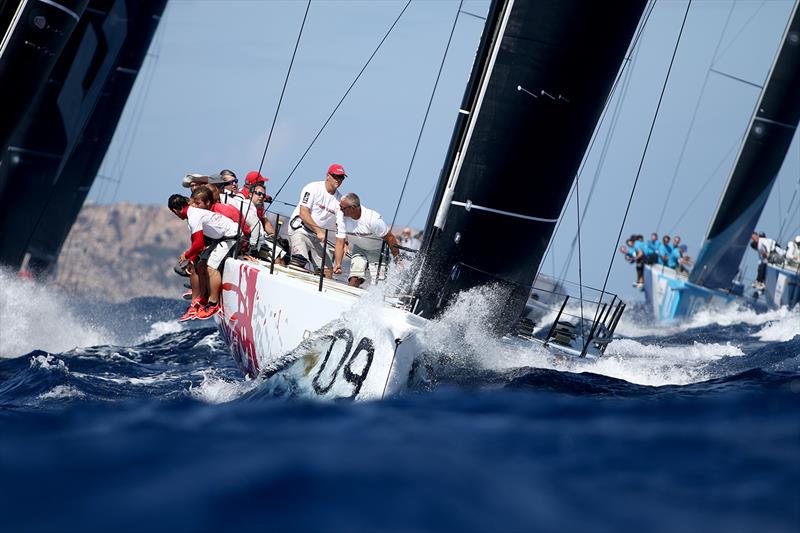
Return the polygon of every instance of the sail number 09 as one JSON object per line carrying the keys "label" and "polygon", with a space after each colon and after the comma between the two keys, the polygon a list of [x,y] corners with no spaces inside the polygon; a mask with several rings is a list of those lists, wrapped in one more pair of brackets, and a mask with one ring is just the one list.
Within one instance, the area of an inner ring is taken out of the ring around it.
{"label": "sail number 09", "polygon": [[[374,345],[372,340],[366,337],[362,338],[351,352],[354,342],[353,333],[348,329],[343,328],[338,330],[329,336],[330,342],[322,363],[312,381],[312,386],[317,394],[324,395],[330,391],[337,379],[340,371],[347,382],[353,385],[353,391],[349,397],[354,398],[359,393],[368,373],[374,357]],[[335,367],[326,380],[324,376],[326,370],[333,362],[331,357],[335,346],[342,342],[346,343],[344,349],[339,357]],[[354,371],[354,364],[362,352],[366,355],[366,359],[362,369],[358,372]]]}

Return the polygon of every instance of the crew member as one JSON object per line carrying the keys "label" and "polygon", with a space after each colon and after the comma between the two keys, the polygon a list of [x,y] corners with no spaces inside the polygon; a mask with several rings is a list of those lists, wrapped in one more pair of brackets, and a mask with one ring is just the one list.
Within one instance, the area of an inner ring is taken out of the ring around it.
{"label": "crew member", "polygon": [[311,182],[302,189],[298,204],[291,216],[288,234],[291,249],[292,261],[297,264],[296,258],[300,257],[302,261],[309,260],[316,271],[321,271],[324,255],[326,256],[324,273],[325,277],[332,277],[332,254],[330,248],[325,246],[326,236],[326,230],[337,230],[337,219],[340,215],[340,202],[343,196],[337,191],[347,176],[343,167],[339,164],[334,164],[329,167],[324,181]]}
{"label": "crew member", "polygon": [[[219,300],[221,284],[221,269],[233,246],[239,232],[239,228],[236,222],[218,213],[197,207],[200,202],[198,198],[207,192],[200,188],[197,199],[193,196],[191,206],[185,197],[178,195],[171,195],[168,204],[173,213],[180,218],[187,220],[190,229],[192,245],[186,251],[179,256],[179,261],[194,261],[203,251],[206,269],[202,268],[203,261],[196,265],[198,277],[207,279],[209,289],[208,294],[208,300],[205,306],[195,306],[195,316],[199,319],[208,319],[219,311]],[[187,310],[188,315],[192,310]]]}
{"label": "crew member", "polygon": [[796,264],[800,264],[800,235],[797,235],[794,239],[787,244],[786,258],[787,262]]}
{"label": "crew member", "polygon": [[397,242],[389,227],[384,222],[380,214],[373,210],[361,206],[360,199],[356,194],[351,192],[345,195],[340,202],[342,221],[337,230],[334,269],[337,274],[342,272],[342,262],[347,242],[351,248],[351,262],[348,282],[350,286],[359,287],[365,280],[368,271],[373,280],[377,280],[379,275],[378,268],[383,250],[384,241],[388,244],[389,250],[396,259],[399,255],[399,251],[396,246]]}
{"label": "crew member", "polygon": [[672,248],[670,245],[670,235],[664,235],[658,249],[658,263],[667,267],[669,263],[669,257],[672,252]]}
{"label": "crew member", "polygon": [[753,232],[751,235],[751,248],[757,251],[759,258],[756,281],[751,285],[758,290],[764,289],[765,285],[766,269],[770,254],[775,250],[776,246],[775,240],[767,238],[765,232]]}

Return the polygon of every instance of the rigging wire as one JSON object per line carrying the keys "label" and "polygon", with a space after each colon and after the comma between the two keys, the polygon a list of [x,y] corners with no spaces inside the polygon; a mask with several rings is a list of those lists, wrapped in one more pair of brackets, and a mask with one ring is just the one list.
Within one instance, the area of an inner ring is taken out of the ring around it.
{"label": "rigging wire", "polygon": [[[620,225],[616,242],[620,241],[623,231],[641,173],[651,139],[671,73],[688,16],[692,0],[688,0],[687,6],[680,29],[664,81],[656,108],[636,174],[624,215]],[[601,291],[600,300],[603,298],[617,251],[615,244],[608,267]],[[596,322],[600,307],[598,306],[594,319]]]}
{"label": "rigging wire", "polygon": [[264,164],[277,119],[282,103],[299,46],[311,4],[311,0],[308,0],[300,28],[284,81],[267,139],[258,169],[259,174],[260,174]]}
{"label": "rigging wire", "polygon": [[408,0],[404,7],[389,28],[381,40],[355,78],[352,82],[312,140],[279,188],[272,200],[276,199],[293,175],[317,140],[349,94],[386,40],[393,30],[407,9],[412,0]]}
{"label": "rigging wire", "polygon": [[710,77],[711,70],[717,60],[717,56],[731,19],[736,4],[732,3],[729,12],[715,48],[701,88],[700,94],[697,100],[683,144],[679,153],[678,160],[673,173],[666,197],[665,197],[656,227],[656,231],[660,231],[664,216],[677,180],[691,136]]}
{"label": "rigging wire", "polygon": [[[755,18],[766,4],[766,0],[762,0],[761,4],[759,5],[753,13],[744,23],[722,51],[716,58],[718,60],[722,58],[750,24]],[[717,63],[712,63],[713,68]]]}
{"label": "rigging wire", "polygon": [[732,143],[728,151],[719,162],[701,187],[693,196],[691,201],[687,205],[670,228],[668,234],[674,234],[675,230],[698,200],[701,196],[701,194],[711,182],[723,165],[733,154],[742,141],[744,137],[739,137]]}
{"label": "rigging wire", "polygon": [[391,222],[390,228],[394,226],[402,201],[407,185],[424,130],[431,108],[450,47],[457,24],[463,1],[461,0],[455,14],[450,32],[433,87],[415,145],[403,184]]}
{"label": "rigging wire", "polygon": [[[632,51],[630,65],[624,75],[625,79],[622,83],[621,93],[617,99],[609,128],[605,138],[601,152],[590,189],[585,203],[583,216],[585,220],[592,198],[604,166],[622,109],[632,77],[632,73],[638,56],[637,51]],[[577,231],[575,237],[573,237],[567,257],[563,264],[562,269],[557,279],[561,281],[565,279],[568,268],[572,261],[577,241]],[[580,173],[577,179],[580,179],[581,175]]]}
{"label": "rigging wire", "polygon": [[[588,147],[585,154],[590,153],[599,134],[600,130],[608,111],[608,106],[615,94],[619,83],[627,67],[631,60],[631,57],[652,13],[655,6],[656,0],[652,0],[635,35],[630,48],[631,52],[631,56],[626,57],[614,82],[604,104],[598,124],[593,133]],[[542,257],[542,263],[551,252],[555,240],[554,236],[558,233],[560,227],[565,217],[560,215],[551,238]],[[573,183],[569,194],[565,203],[564,212],[571,201],[575,191],[575,187],[576,179]],[[580,177],[587,160],[585,155],[575,176]]]}
{"label": "rigging wire", "polygon": [[584,329],[583,324],[584,318],[583,295],[582,272],[582,258],[581,235],[580,197],[579,188],[579,179],[575,179],[575,183],[577,226],[577,238],[578,260],[579,295],[580,309],[580,333],[582,340],[584,337]]}

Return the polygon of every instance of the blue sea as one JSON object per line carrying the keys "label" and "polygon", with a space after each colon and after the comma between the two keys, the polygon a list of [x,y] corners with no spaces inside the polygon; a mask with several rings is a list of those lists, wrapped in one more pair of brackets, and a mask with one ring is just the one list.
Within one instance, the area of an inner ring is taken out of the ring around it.
{"label": "blue sea", "polygon": [[112,305],[62,296],[5,279],[0,320],[0,531],[522,531],[693,531],[800,532],[800,314],[783,309],[763,316],[740,310],[703,315],[679,327],[651,325],[641,307],[630,309],[604,361],[575,368],[487,363],[455,366],[400,397],[369,403],[322,403],[305,398],[272,396],[263,382],[243,379],[210,322],[176,323],[184,302],[149,297]]}

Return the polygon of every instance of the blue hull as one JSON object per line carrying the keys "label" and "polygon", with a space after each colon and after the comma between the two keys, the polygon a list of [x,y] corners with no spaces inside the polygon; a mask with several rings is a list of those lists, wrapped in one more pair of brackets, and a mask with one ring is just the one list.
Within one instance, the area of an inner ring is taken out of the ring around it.
{"label": "blue hull", "polygon": [[660,265],[647,265],[644,271],[644,291],[647,304],[658,321],[666,323],[677,321],[690,317],[701,309],[727,306],[734,303],[752,308],[759,312],[786,306],[793,307],[800,301],[800,276],[799,272],[768,265],[764,292],[759,294],[752,293],[737,295],[724,291],[711,289],[691,283],[686,276]]}

